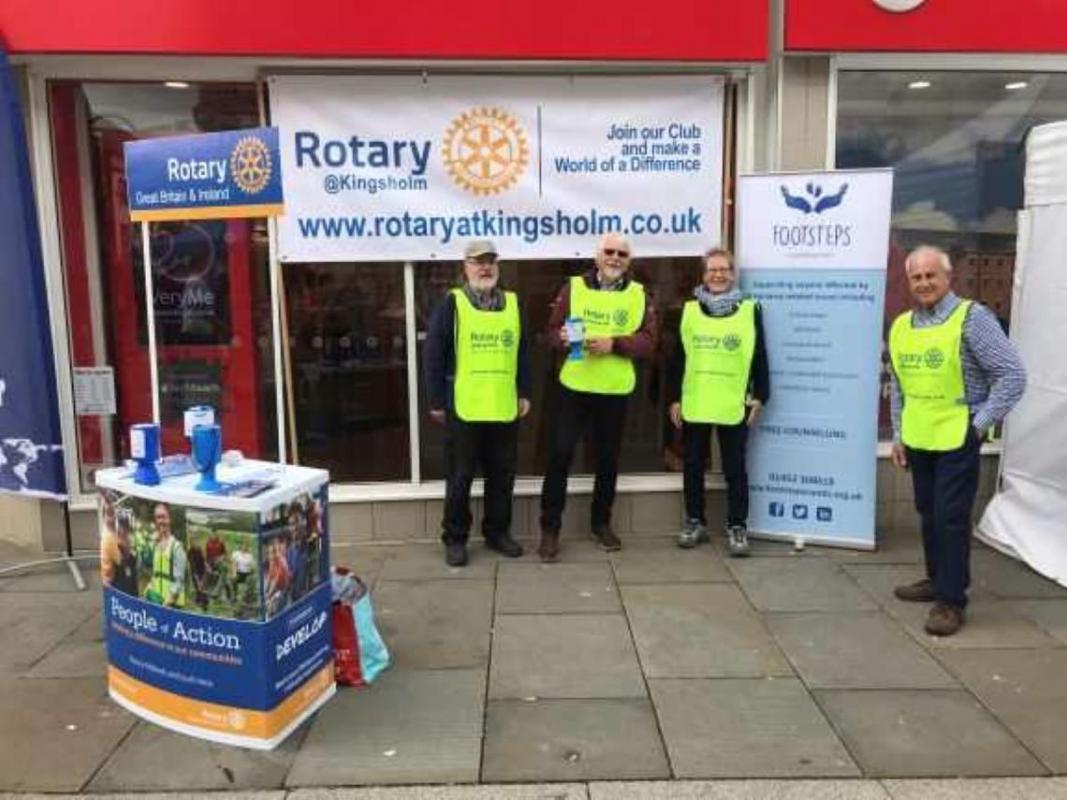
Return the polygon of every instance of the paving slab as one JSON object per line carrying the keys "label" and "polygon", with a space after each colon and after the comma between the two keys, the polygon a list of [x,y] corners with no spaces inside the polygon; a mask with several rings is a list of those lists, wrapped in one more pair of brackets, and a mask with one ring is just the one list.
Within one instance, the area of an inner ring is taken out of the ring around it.
{"label": "paving slab", "polygon": [[959,684],[919,645],[882,611],[851,614],[804,613],[790,614],[782,613],[765,615],[765,621],[780,646],[807,686],[822,688],[960,688]]}
{"label": "paving slab", "polygon": [[409,670],[391,669],[365,690],[342,689],[316,716],[286,780],[289,787],[440,783],[470,783],[478,781],[486,671],[478,669],[437,670]]}
{"label": "paving slab", "polygon": [[1052,650],[1006,650],[946,651],[938,655],[992,713],[1003,723],[1054,773],[1067,773],[1067,648]]}
{"label": "paving slab", "polygon": [[[13,577],[5,578],[2,591],[16,593],[23,592],[69,593],[78,592],[69,568],[66,562],[35,567],[15,573]],[[101,587],[98,557],[93,559],[77,559],[76,563],[87,587],[85,591],[99,594]],[[38,554],[35,559],[55,558],[52,554],[44,555]]]}
{"label": "paving slab", "polygon": [[972,584],[985,590],[997,597],[1005,599],[1067,599],[1067,588],[1037,573],[1024,563],[991,549],[973,551],[971,562]]}
{"label": "paving slab", "polygon": [[1031,620],[1046,632],[1061,642],[1067,644],[1067,600],[1042,600],[1040,601],[1019,601],[1012,603],[1010,607],[1016,610],[1024,617]]}
{"label": "paving slab", "polygon": [[291,792],[286,800],[589,800],[585,784],[552,783],[548,784],[498,784],[404,787],[373,787],[353,789],[302,789]]}
{"label": "paving slab", "polygon": [[888,794],[877,781],[853,779],[843,780],[824,779],[820,780],[795,779],[791,780],[741,780],[645,782],[601,782],[589,784],[589,800],[890,800]]}
{"label": "paving slab", "polygon": [[584,698],[647,697],[644,681],[626,620],[622,614],[564,615],[500,615],[495,620],[489,687],[490,698]]}
{"label": "paving slab", "polygon": [[[0,791],[78,792],[134,724],[134,717],[115,705],[107,696],[103,676],[94,679],[38,680],[5,676],[0,678],[0,779]],[[17,640],[4,640],[7,648],[17,649]]]}
{"label": "paving slab", "polygon": [[48,592],[32,593],[6,592],[0,602],[0,641],[10,646],[0,647],[0,674],[23,674],[76,630],[88,619],[99,612],[100,600],[98,592]]}
{"label": "paving slab", "polygon": [[1045,768],[970,694],[964,691],[938,690],[816,690],[815,697],[865,774],[872,777],[941,776],[1025,776],[1046,774]]}
{"label": "paving slab", "polygon": [[402,546],[395,546],[393,554],[384,562],[379,577],[380,581],[422,580],[441,579],[472,580],[490,580],[495,573],[497,560],[484,554],[476,554],[472,546],[470,563],[463,567],[450,567],[444,561],[444,549],[442,544],[429,544],[413,543]]}
{"label": "paving slab", "polygon": [[929,779],[888,779],[881,781],[893,800],[1064,800],[1067,796],[1067,778],[987,778],[976,779],[933,780]]}
{"label": "paving slab", "polygon": [[374,600],[379,630],[386,642],[395,665],[401,668],[428,669],[467,667],[484,667],[488,665],[493,594],[492,582],[487,581],[429,580],[425,581],[383,581],[376,591]]}
{"label": "paving slab", "polygon": [[936,637],[926,634],[923,627],[931,606],[930,604],[898,601],[892,594],[892,587],[915,579],[915,573],[905,566],[845,565],[844,569],[879,602],[887,613],[902,624],[905,630],[923,646],[933,649],[992,648],[1026,648],[1057,647],[1063,644],[1049,635],[1023,614],[1015,602],[995,600],[989,593],[980,589],[973,593],[967,609],[967,622],[958,633],[950,637]]}
{"label": "paving slab", "polygon": [[875,550],[870,551],[838,547],[817,547],[812,549],[839,563],[882,564],[908,564],[923,565],[925,558],[921,537],[918,533],[891,530],[885,534],[877,537]]}
{"label": "paving slab", "polygon": [[770,636],[760,616],[753,611],[737,586],[725,584],[681,584],[677,585],[623,586],[621,590],[645,676],[660,678],[739,677],[788,676],[793,674],[786,659]]}
{"label": "paving slab", "polygon": [[732,560],[729,565],[745,593],[757,610],[764,611],[851,611],[874,610],[878,607],[834,561],[823,558],[751,558]]}
{"label": "paving slab", "polygon": [[486,781],[571,781],[605,779],[636,779],[667,778],[671,775],[651,704],[647,699],[550,699],[533,701],[513,700],[492,700],[488,703],[482,778]]}
{"label": "paving slab", "polygon": [[617,582],[621,584],[645,584],[691,582],[730,582],[734,579],[723,563],[722,557],[714,548],[703,545],[693,549],[685,550],[677,547],[673,540],[660,537],[646,541],[612,554],[611,559]]}
{"label": "paving slab", "polygon": [[621,607],[610,564],[606,561],[600,562],[544,564],[524,563],[500,563],[497,581],[496,610],[497,614],[518,613],[560,613],[619,612]]}
{"label": "paving slab", "polygon": [[772,679],[650,680],[650,688],[675,775],[681,778],[859,776],[859,770],[799,680],[792,678]]}
{"label": "paving slab", "polygon": [[401,548],[396,546],[363,544],[331,541],[331,564],[348,568],[369,586],[374,587],[377,583],[385,564],[391,557],[399,552]]}
{"label": "paving slab", "polygon": [[263,751],[217,744],[166,730],[146,722],[139,722],[130,734],[107,760],[88,786],[90,792],[204,791],[224,791],[236,788],[249,789],[281,788],[306,732],[307,725],[297,731],[273,751]]}
{"label": "paving slab", "polygon": [[[171,792],[161,793],[151,792],[149,793],[112,793],[91,795],[93,800],[204,800],[204,792]],[[213,792],[210,796],[210,800],[286,800],[286,793],[282,791],[231,791],[229,792]],[[85,800],[86,794],[12,794],[0,793],[0,800]]]}

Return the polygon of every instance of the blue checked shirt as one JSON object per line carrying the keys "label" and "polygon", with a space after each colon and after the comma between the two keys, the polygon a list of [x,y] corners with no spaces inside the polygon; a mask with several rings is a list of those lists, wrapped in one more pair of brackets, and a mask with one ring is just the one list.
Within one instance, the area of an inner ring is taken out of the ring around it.
{"label": "blue checked shirt", "polygon": [[[1000,422],[1022,397],[1026,384],[1025,369],[1017,350],[1004,333],[997,319],[989,309],[975,302],[971,306],[963,326],[961,356],[966,399],[972,418],[972,426],[983,436],[990,427]],[[931,309],[916,308],[912,317],[913,327],[920,328],[943,324],[962,300],[951,291]],[[903,396],[895,374],[890,367],[891,381],[890,401],[894,441],[899,442]]]}

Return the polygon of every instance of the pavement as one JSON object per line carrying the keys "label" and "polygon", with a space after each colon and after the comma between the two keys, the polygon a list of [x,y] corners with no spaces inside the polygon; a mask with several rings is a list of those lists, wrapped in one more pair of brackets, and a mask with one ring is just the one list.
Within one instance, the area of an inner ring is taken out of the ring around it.
{"label": "pavement", "polygon": [[[161,730],[114,705],[106,695],[98,573],[85,561],[89,591],[77,593],[64,566],[0,580],[0,797],[77,794],[228,798],[306,800],[700,798],[747,799],[1067,798],[1067,693],[1067,589],[976,543],[968,623],[958,635],[940,641],[922,632],[927,607],[894,600],[892,586],[921,577],[921,546],[915,535],[888,533],[873,554],[757,541],[751,559],[729,559],[719,542],[682,552],[668,535],[629,538],[621,552],[604,555],[587,540],[565,539],[562,563],[542,566],[532,554],[510,561],[474,543],[467,568],[446,567],[440,545],[428,542],[335,545],[334,562],[351,566],[368,581],[394,664],[371,688],[343,690],[278,749],[262,752],[217,745]],[[37,555],[0,543],[0,565]]]}

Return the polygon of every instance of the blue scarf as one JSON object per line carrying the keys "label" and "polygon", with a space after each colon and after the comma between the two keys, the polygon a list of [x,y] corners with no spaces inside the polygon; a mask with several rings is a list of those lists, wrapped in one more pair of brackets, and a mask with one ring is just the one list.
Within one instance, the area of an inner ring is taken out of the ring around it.
{"label": "blue scarf", "polygon": [[714,295],[707,287],[702,284],[694,289],[693,295],[698,301],[705,312],[711,316],[718,317],[733,314],[744,298],[743,294],[736,286],[725,292]]}

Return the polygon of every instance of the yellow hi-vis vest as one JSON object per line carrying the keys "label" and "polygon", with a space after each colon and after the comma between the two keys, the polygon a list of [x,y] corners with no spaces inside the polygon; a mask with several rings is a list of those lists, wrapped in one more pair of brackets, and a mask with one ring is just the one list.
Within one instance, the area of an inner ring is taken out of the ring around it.
{"label": "yellow hi-vis vest", "polygon": [[504,308],[499,311],[484,311],[476,308],[462,289],[452,289],[456,309],[455,342],[456,364],[454,390],[454,412],[464,422],[512,422],[518,416],[518,400],[516,383],[520,321],[517,299],[513,292],[504,292]]}
{"label": "yellow hi-vis vest", "polygon": [[964,444],[970,419],[966,401],[961,355],[963,328],[971,303],[963,300],[943,324],[919,328],[912,327],[912,311],[901,314],[894,322],[889,333],[889,350],[893,368],[903,396],[901,439],[906,446],[922,450],[945,451],[957,449]]}
{"label": "yellow hi-vis vest", "polygon": [[736,425],[744,420],[745,402],[756,338],[755,319],[755,303],[750,300],[741,301],[735,313],[728,316],[713,317],[704,313],[695,299],[685,303],[680,328],[680,338],[685,351],[686,363],[682,386],[681,403],[682,418],[688,422]]}
{"label": "yellow hi-vis vest", "polygon": [[152,576],[148,590],[158,596],[158,602],[163,605],[172,594],[174,587],[178,589],[175,605],[180,608],[185,606],[185,591],[184,582],[176,586],[173,570],[173,556],[175,548],[181,545],[172,536],[165,550],[157,544],[153,551],[153,567]]}
{"label": "yellow hi-vis vest", "polygon": [[[639,329],[645,312],[645,297],[642,284],[632,280],[623,291],[605,291],[588,288],[582,276],[573,276],[570,281],[570,316],[583,319],[585,339],[624,336],[633,334]],[[561,384],[572,390],[589,393],[619,395],[629,394],[635,389],[636,371],[631,359],[614,353],[603,355],[591,355],[586,352],[581,360],[565,360],[560,375]]]}

